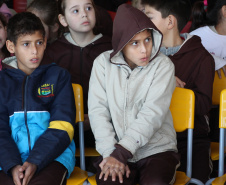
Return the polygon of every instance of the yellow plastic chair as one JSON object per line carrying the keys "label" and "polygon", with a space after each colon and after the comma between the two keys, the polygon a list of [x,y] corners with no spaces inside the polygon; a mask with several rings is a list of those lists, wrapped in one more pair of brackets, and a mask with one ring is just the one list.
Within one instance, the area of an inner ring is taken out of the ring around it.
{"label": "yellow plastic chair", "polygon": [[176,180],[174,184],[177,185],[184,185],[188,183],[194,183],[199,185],[203,185],[203,183],[197,179],[191,178],[192,172],[192,149],[193,139],[194,119],[195,98],[194,92],[192,90],[176,87],[171,100],[170,108],[173,119],[174,127],[177,133],[178,132],[182,132],[186,130],[188,130],[187,144],[187,165],[186,174],[183,172],[177,171],[176,174]]}
{"label": "yellow plastic chair", "polygon": [[[178,171],[176,173],[176,179],[174,184],[177,185],[184,185],[188,183],[194,183],[199,185],[203,185],[203,183],[197,179],[191,178],[192,170],[192,142],[193,138],[194,120],[194,115],[195,97],[193,91],[187,89],[181,88],[176,87],[172,97],[170,108],[172,114],[174,125],[174,127],[177,132],[181,132],[187,130],[188,130],[188,147],[187,152],[188,150],[187,157],[187,173],[182,172]],[[88,182],[89,181],[91,185],[96,185],[96,183],[95,176],[93,176],[88,178]]]}
{"label": "yellow plastic chair", "polygon": [[219,154],[219,160],[218,173],[218,177],[216,178],[211,179],[206,182],[206,185],[212,184],[215,185],[223,185],[226,181],[226,174],[224,174],[224,164],[225,142],[225,137],[224,139],[226,124],[226,89],[222,91],[220,97],[220,111],[219,122],[220,136],[219,143],[220,141]]}
{"label": "yellow plastic chair", "polygon": [[[222,76],[221,80],[218,75],[217,71],[215,71],[215,75],[214,80],[213,87],[212,102],[213,106],[218,106],[220,103],[220,94],[222,90],[226,89],[226,76],[225,78],[222,68],[221,70],[221,78]],[[213,161],[218,160],[219,160],[219,143],[217,142],[211,142],[211,158]]]}
{"label": "yellow plastic chair", "polygon": [[80,156],[79,154],[80,160],[80,169],[79,167],[75,167],[70,177],[67,181],[67,185],[81,185],[85,182],[88,177],[88,175],[86,171],[85,170],[85,165],[84,146],[84,133],[83,129],[84,115],[83,95],[82,87],[78,84],[72,84],[73,89],[74,93],[76,109],[76,123],[80,124],[79,125],[79,134],[80,152]]}
{"label": "yellow plastic chair", "polygon": [[225,89],[226,89],[226,76],[225,78],[222,68],[221,70],[221,78],[222,76],[221,80],[218,75],[217,71],[215,71],[215,74],[213,86],[212,104],[215,105],[219,105],[220,101],[220,95],[222,90]]}

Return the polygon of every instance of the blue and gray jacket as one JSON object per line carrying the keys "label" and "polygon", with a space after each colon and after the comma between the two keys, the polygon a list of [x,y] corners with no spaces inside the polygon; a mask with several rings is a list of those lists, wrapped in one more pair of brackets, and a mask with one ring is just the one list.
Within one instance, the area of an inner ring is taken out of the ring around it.
{"label": "blue and gray jacket", "polygon": [[75,120],[75,108],[74,99],[70,76],[68,72],[54,64],[39,66],[31,75],[27,76],[25,73],[18,69],[5,69],[0,72],[0,156],[0,170],[2,170],[6,173],[9,173],[11,168],[17,165],[21,165],[26,161],[37,165],[37,171],[39,171],[53,161],[57,161],[61,163],[67,168],[69,177],[74,168],[75,162],[75,145],[73,140],[74,130],[73,124]]}

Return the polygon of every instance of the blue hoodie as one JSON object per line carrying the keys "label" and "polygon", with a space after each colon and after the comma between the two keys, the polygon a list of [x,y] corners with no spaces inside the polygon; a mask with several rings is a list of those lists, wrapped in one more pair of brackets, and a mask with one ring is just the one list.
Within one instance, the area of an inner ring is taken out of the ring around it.
{"label": "blue hoodie", "polygon": [[9,174],[11,168],[17,165],[21,165],[26,161],[37,165],[37,172],[44,168],[50,163],[55,160],[61,163],[67,168],[69,177],[74,168],[75,162],[75,145],[73,140],[74,130],[73,124],[75,120],[75,109],[73,92],[69,73],[63,69],[54,64],[39,66],[31,75],[27,76],[25,73],[18,69],[5,69],[0,72],[0,80],[1,82],[0,89],[0,169]]}

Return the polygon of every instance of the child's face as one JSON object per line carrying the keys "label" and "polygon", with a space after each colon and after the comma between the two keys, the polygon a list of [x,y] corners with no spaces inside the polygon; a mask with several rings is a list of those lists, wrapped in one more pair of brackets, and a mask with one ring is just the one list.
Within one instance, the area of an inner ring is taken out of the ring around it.
{"label": "child's face", "polygon": [[135,35],[122,50],[125,60],[132,69],[136,67],[137,66],[145,66],[149,63],[152,51],[152,43],[151,32],[147,30],[145,30]]}
{"label": "child's face", "polygon": [[39,17],[42,23],[45,30],[45,35],[48,40],[49,38],[49,29],[48,25],[46,25],[43,21],[41,17],[43,16],[41,16],[39,11],[35,10],[30,11],[28,10],[30,12],[34,14],[38,17]]}
{"label": "child's face", "polygon": [[66,27],[67,26],[68,26],[71,33],[75,32],[79,33],[83,33],[90,32],[92,31],[95,25],[96,21],[95,15],[95,11],[93,6],[91,0],[66,0],[65,5],[65,12],[64,21],[62,22],[61,18],[60,20],[61,24]]}
{"label": "child's face", "polygon": [[16,57],[17,57],[17,61],[19,69],[26,73],[28,75],[30,75],[40,64],[43,57],[44,52],[46,45],[46,39],[44,39],[42,34],[38,31],[36,31],[36,32],[30,35],[23,35],[18,37],[16,45],[12,42],[8,40],[7,39],[6,45],[7,43],[7,49],[8,49],[10,53],[15,53]]}
{"label": "child's face", "polygon": [[1,21],[0,20],[0,49],[2,49],[6,42],[7,33],[6,28],[6,26],[5,28]]}
{"label": "child's face", "polygon": [[161,12],[158,11],[154,8],[148,5],[145,5],[145,13],[155,25],[162,33],[164,37],[165,33],[166,35],[168,24],[168,20],[166,16],[166,18],[162,18],[162,16]]}
{"label": "child's face", "polygon": [[144,12],[144,6],[141,4],[141,0],[139,0],[137,3],[137,9],[142,10],[140,11]]}

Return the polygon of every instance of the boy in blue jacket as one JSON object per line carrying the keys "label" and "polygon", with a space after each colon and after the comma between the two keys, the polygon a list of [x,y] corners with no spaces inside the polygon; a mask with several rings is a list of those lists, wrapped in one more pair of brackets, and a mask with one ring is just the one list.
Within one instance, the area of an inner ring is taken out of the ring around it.
{"label": "boy in blue jacket", "polygon": [[0,72],[0,135],[0,185],[25,185],[30,184],[55,185],[66,184],[65,176],[69,177],[74,168],[75,162],[75,145],[73,140],[74,130],[72,123],[75,119],[74,111],[75,112],[73,92],[70,79],[70,73],[54,64],[39,66],[42,59],[46,45],[45,33],[44,28],[39,18],[33,14],[28,12],[24,12],[16,15],[9,20],[8,28],[7,32],[8,38],[6,45],[9,52],[16,55],[6,59],[3,63],[4,70]]}

